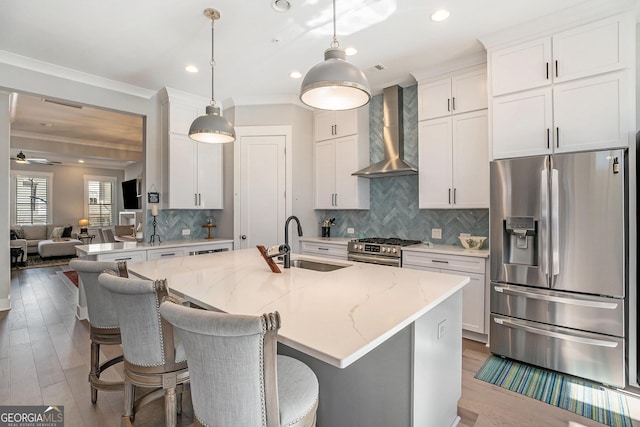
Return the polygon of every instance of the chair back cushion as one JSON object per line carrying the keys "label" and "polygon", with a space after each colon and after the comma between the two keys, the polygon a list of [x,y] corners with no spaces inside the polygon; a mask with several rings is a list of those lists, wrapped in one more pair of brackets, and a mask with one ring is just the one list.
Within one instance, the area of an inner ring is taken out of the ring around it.
{"label": "chair back cushion", "polygon": [[[160,300],[167,295],[166,280],[153,281],[134,278],[122,278],[106,272],[99,275],[98,279],[101,286],[109,291],[114,302],[120,328],[124,359],[128,362],[138,366],[147,367],[171,365],[174,361],[173,332],[169,324],[166,329],[159,312]],[[171,348],[170,352],[164,348]]]}
{"label": "chair back cushion", "polygon": [[[267,414],[265,398],[264,336],[267,331],[267,321],[264,317],[233,315],[190,308],[168,301],[161,303],[160,311],[163,317],[174,326],[174,330],[185,349],[190,374],[194,414],[205,425],[213,425],[221,427],[245,425],[250,426],[265,426]],[[275,362],[268,368],[275,373]],[[275,361],[275,347],[272,348],[274,355],[270,359]]]}
{"label": "chair back cushion", "polygon": [[100,286],[98,282],[98,276],[106,270],[110,270],[123,277],[128,277],[126,262],[106,262],[75,259],[70,261],[69,265],[73,270],[77,271],[83,288],[85,293],[90,324],[94,327],[100,328],[113,329],[118,328],[118,320],[115,306],[112,300],[111,295],[108,291]]}
{"label": "chair back cushion", "polygon": [[116,242],[113,232],[114,231],[108,228],[104,228],[103,230],[102,228],[103,241],[106,243],[112,243]]}

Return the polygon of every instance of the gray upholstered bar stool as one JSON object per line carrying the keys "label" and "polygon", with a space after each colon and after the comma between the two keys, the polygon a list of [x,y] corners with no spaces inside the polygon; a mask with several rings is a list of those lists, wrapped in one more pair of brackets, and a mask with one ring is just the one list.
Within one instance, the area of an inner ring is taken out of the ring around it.
{"label": "gray upholstered bar stool", "polygon": [[128,277],[126,262],[104,262],[73,259],[68,265],[77,272],[80,280],[78,292],[85,294],[90,326],[90,337],[91,343],[89,380],[91,391],[91,400],[95,405],[97,398],[98,390],[106,391],[123,390],[123,382],[108,382],[100,380],[100,374],[109,367],[124,360],[122,355],[108,360],[101,364],[99,358],[101,345],[121,345],[120,330],[116,312],[109,293],[98,284],[98,276],[106,270],[110,270],[123,277]]}
{"label": "gray upholstered bar stool", "polygon": [[319,392],[318,380],[312,370],[304,363],[286,356],[276,355],[277,332],[280,327],[280,318],[278,312],[259,316],[247,316],[219,313],[182,306],[171,299],[166,299],[160,306],[161,315],[171,323],[185,348],[191,376],[191,392],[196,425],[223,427],[248,426],[276,427],[285,426],[307,427],[315,426]]}
{"label": "gray upholstered bar stool", "polygon": [[[166,280],[153,281],[134,278],[121,278],[108,271],[99,276],[99,284],[109,291],[115,304],[121,331],[125,373],[123,425],[130,425],[139,408],[149,402],[164,395],[165,419],[166,426],[176,427],[177,423],[176,414],[181,414],[181,399],[183,385],[189,381],[189,373],[183,347],[175,341],[172,326],[160,316],[159,309],[161,300],[168,296]],[[134,402],[136,387],[157,388],[152,392],[148,393]]]}

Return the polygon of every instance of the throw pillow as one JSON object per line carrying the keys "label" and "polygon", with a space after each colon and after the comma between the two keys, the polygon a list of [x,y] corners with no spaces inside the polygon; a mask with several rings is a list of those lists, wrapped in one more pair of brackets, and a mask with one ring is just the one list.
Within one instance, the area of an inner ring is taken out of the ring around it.
{"label": "throw pillow", "polygon": [[23,239],[25,238],[24,233],[24,229],[23,231],[22,227],[16,227],[14,230],[17,239]]}
{"label": "throw pillow", "polygon": [[71,237],[71,233],[73,228],[73,226],[67,226],[66,228],[65,226],[62,234],[61,237],[66,238],[64,237],[69,238]]}
{"label": "throw pillow", "polygon": [[64,227],[54,227],[51,233],[50,238],[51,239],[57,239],[61,238],[62,234],[64,230]]}

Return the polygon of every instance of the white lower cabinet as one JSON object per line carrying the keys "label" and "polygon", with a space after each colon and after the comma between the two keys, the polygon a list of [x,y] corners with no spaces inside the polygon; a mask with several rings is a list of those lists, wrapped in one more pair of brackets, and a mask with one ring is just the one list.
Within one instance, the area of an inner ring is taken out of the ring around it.
{"label": "white lower cabinet", "polygon": [[347,260],[347,245],[345,242],[344,244],[332,242],[319,242],[301,241],[301,254],[326,257]]}
{"label": "white lower cabinet", "polygon": [[164,258],[174,257],[187,255],[186,248],[176,247],[171,248],[153,249],[147,250],[147,260],[154,260]]}
{"label": "white lower cabinet", "polygon": [[116,261],[139,262],[143,262],[147,260],[147,252],[143,250],[141,251],[130,251],[120,252],[106,253],[98,254],[96,258],[97,261]]}
{"label": "white lower cabinet", "polygon": [[465,337],[482,341],[486,341],[488,318],[488,304],[486,276],[488,258],[420,252],[403,250],[403,268],[408,268],[452,274],[458,274],[470,277],[470,282],[463,288],[463,300],[462,329],[473,334],[465,334]]}

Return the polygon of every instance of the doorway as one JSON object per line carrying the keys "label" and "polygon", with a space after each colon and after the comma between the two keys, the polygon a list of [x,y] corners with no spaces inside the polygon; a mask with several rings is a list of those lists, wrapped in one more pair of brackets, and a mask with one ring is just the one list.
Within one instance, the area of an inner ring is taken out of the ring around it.
{"label": "doorway", "polygon": [[292,126],[238,126],[236,130],[237,142],[234,153],[234,249],[252,248],[259,244],[267,247],[284,242],[284,221],[292,210],[291,196],[291,156]]}

